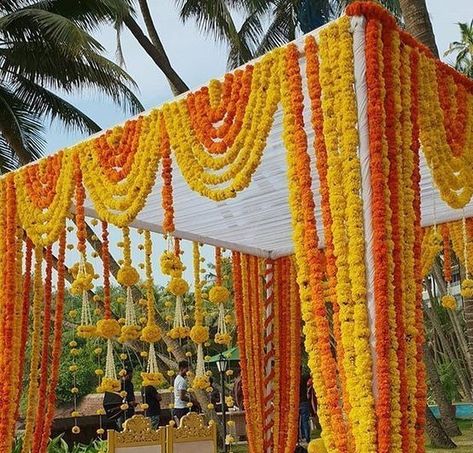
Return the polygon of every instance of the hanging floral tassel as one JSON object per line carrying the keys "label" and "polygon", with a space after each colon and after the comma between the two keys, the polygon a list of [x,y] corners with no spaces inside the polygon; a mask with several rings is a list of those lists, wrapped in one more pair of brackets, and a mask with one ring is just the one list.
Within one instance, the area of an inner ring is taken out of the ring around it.
{"label": "hanging floral tassel", "polygon": [[217,331],[214,338],[215,343],[228,346],[231,341],[231,336],[227,331],[225,319],[225,310],[224,303],[228,301],[230,297],[230,291],[222,285],[221,256],[221,250],[218,246],[215,249],[215,259],[216,283],[209,293],[209,301],[219,306],[218,307],[219,313],[218,312]]}
{"label": "hanging floral tassel", "polygon": [[443,240],[443,259],[444,257],[443,268],[444,278],[447,284],[447,294],[444,295],[441,300],[441,303],[443,307],[451,310],[455,310],[457,305],[455,297],[451,293],[452,269],[450,245],[449,229],[447,224],[443,224],[441,227],[441,232]]}
{"label": "hanging floral tassel", "polygon": [[165,381],[164,377],[159,370],[156,358],[156,354],[155,350],[154,343],[150,343],[148,355],[147,368],[146,372],[142,372],[141,376],[143,380],[143,386],[151,385],[157,387],[163,385]]}
{"label": "hanging floral tassel", "polygon": [[203,351],[203,345],[209,338],[208,328],[203,325],[204,317],[203,311],[202,288],[202,283],[200,279],[200,251],[198,242],[193,242],[193,249],[194,286],[195,308],[195,323],[190,332],[190,338],[197,346],[197,356],[196,373],[191,386],[195,389],[206,389],[210,386],[209,379],[205,372],[204,356]]}
{"label": "hanging floral tassel", "polygon": [[468,252],[468,243],[466,225],[466,219],[463,215],[462,222],[463,246],[464,261],[465,267],[465,278],[461,285],[461,293],[462,297],[469,299],[469,298],[473,298],[473,281],[470,277],[469,267]]}
{"label": "hanging floral tassel", "polygon": [[185,324],[185,321],[183,307],[183,296],[188,291],[189,287],[188,283],[182,278],[182,274],[185,269],[180,259],[180,240],[176,238],[174,240],[174,252],[168,251],[163,254],[161,258],[161,268],[163,273],[172,277],[167,287],[167,290],[176,297],[175,310],[173,324],[173,328],[168,332],[168,336],[174,339],[182,339],[189,336],[190,330]]}
{"label": "hanging floral tassel", "polygon": [[121,387],[120,382],[117,377],[114,358],[113,353],[113,345],[111,339],[107,339],[107,349],[106,360],[105,373],[102,379],[101,384],[97,389],[98,392],[114,392],[119,391]]}
{"label": "hanging floral tassel", "polygon": [[71,287],[71,294],[81,294],[82,298],[81,309],[81,321],[79,326],[77,326],[77,336],[83,338],[90,338],[96,335],[96,328],[92,321],[91,311],[88,293],[93,287],[92,281],[94,277],[94,271],[92,265],[86,261],[85,252],[82,252],[75,279]]}
{"label": "hanging floral tassel", "polygon": [[119,338],[120,343],[124,343],[138,339],[140,335],[140,327],[137,322],[134,303],[132,295],[132,286],[138,283],[139,279],[139,272],[132,266],[131,257],[131,243],[129,235],[129,227],[122,228],[123,234],[123,252],[124,262],[117,275],[117,281],[126,288],[126,302],[125,323],[121,329],[121,334]]}

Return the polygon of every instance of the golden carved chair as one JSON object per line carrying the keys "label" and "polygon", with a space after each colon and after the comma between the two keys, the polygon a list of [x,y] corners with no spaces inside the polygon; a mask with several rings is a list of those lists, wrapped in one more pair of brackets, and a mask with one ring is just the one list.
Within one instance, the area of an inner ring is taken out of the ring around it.
{"label": "golden carved chair", "polygon": [[136,415],[124,422],[123,432],[118,432],[114,430],[108,430],[108,453],[166,453],[166,432],[164,427],[157,430],[153,430],[149,419],[141,415]]}
{"label": "golden carved chair", "polygon": [[178,428],[171,426],[167,426],[167,453],[217,453],[217,433],[215,424],[209,426],[205,424],[202,416],[192,412],[182,417]]}

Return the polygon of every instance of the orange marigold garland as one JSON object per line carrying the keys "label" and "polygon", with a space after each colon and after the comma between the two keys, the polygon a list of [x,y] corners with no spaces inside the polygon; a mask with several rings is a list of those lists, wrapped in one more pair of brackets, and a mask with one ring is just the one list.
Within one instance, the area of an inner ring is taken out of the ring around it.
{"label": "orange marigold garland", "polygon": [[[297,192],[302,196],[298,201],[299,206],[291,206],[295,229],[302,228],[304,238],[295,237],[297,259],[299,266],[298,278],[301,289],[302,311],[305,324],[304,331],[306,335],[306,349],[309,353],[309,364],[315,379],[316,388],[325,404],[329,406],[331,428],[325,425],[324,429],[336,433],[334,440],[340,451],[347,451],[346,428],[339,403],[340,399],[336,373],[336,364],[332,354],[330,343],[330,332],[325,305],[324,291],[322,284],[323,272],[319,258],[317,230],[315,224],[313,195],[311,190],[312,180],[310,174],[310,160],[307,150],[307,143],[302,112],[303,106],[302,90],[296,46],[289,46],[286,55],[285,80],[282,81],[282,99],[285,112],[284,125],[284,138],[287,150],[293,155],[288,158],[289,167],[295,167],[290,169],[291,180],[290,185],[293,191],[298,186]],[[322,378],[317,377],[317,368],[311,356],[311,351],[320,357]],[[317,328],[317,340],[310,336],[312,322]],[[297,225],[296,210],[301,210],[301,226]]]}
{"label": "orange marigold garland", "polygon": [[162,178],[163,182],[162,189],[162,206],[164,214],[163,227],[163,233],[171,233],[175,230],[174,221],[174,208],[173,199],[172,176],[172,160],[169,139],[165,126],[163,117],[160,115],[160,120],[161,124],[160,129],[161,135],[160,140],[160,144],[162,156]]}
{"label": "orange marigold garland", "polygon": [[388,252],[385,232],[387,223],[386,178],[383,168],[387,159],[386,148],[383,138],[383,126],[385,122],[385,116],[383,108],[384,88],[380,82],[380,75],[382,71],[381,28],[379,22],[372,20],[367,22],[366,31],[366,48],[368,96],[368,112],[370,147],[370,163],[372,194],[373,252],[375,263],[375,274],[374,287],[376,310],[376,333],[377,377],[378,393],[377,397],[378,439],[378,445],[384,452],[390,443],[390,433],[391,415],[389,357],[390,340],[388,302],[389,268],[386,259]]}
{"label": "orange marigold garland", "polygon": [[[38,394],[44,396],[47,394],[47,389],[49,377],[49,345],[51,326],[51,310],[52,288],[52,246],[47,246],[45,256],[46,265],[44,291],[43,320],[43,331],[41,355],[40,370]],[[39,451],[44,426],[47,404],[37,404],[34,426],[34,434],[32,444],[32,452],[35,453]]]}
{"label": "orange marigold garland", "polygon": [[0,407],[6,408],[6,416],[1,417],[0,428],[0,447],[4,443],[5,452],[9,447],[10,415],[13,415],[10,410],[12,402],[10,398],[11,386],[17,384],[11,381],[13,377],[10,372],[8,364],[10,360],[17,360],[12,355],[14,331],[13,333],[14,321],[14,315],[16,300],[16,258],[17,252],[16,241],[17,227],[16,218],[17,214],[16,207],[16,196],[14,184],[13,175],[9,175],[2,189],[5,191],[3,195],[5,202],[3,206],[3,226],[5,236],[1,238],[4,244],[2,289],[3,293],[2,308],[1,306],[2,314],[0,324],[0,329],[2,333],[1,356],[0,383]]}
{"label": "orange marigold garland", "polygon": [[59,375],[59,369],[62,346],[63,316],[64,310],[65,280],[65,267],[64,263],[65,259],[66,237],[64,230],[59,239],[59,247],[57,263],[57,285],[55,303],[54,335],[51,355],[52,359],[50,368],[50,372],[47,395],[46,410],[44,421],[42,428],[42,433],[41,440],[38,451],[40,453],[46,450],[49,440],[51,429],[51,425],[55,414],[56,404],[56,391]]}

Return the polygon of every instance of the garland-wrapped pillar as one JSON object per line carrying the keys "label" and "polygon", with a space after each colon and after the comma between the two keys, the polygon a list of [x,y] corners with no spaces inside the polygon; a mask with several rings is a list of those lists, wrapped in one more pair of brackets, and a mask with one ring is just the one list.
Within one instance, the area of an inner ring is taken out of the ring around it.
{"label": "garland-wrapped pillar", "polygon": [[264,320],[264,343],[265,347],[264,366],[265,373],[264,386],[265,392],[264,396],[265,400],[264,423],[264,441],[265,451],[269,453],[273,452],[273,444],[274,440],[273,436],[274,416],[274,393],[273,382],[274,376],[273,361],[275,357],[274,350],[274,327],[273,323],[274,319],[274,265],[272,260],[268,259],[265,265],[265,290],[266,294]]}

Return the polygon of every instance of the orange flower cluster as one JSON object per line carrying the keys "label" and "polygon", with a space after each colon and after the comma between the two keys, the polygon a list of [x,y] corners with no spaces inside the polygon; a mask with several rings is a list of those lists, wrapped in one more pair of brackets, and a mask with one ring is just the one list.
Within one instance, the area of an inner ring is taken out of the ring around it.
{"label": "orange flower cluster", "polygon": [[441,228],[441,232],[443,240],[443,270],[444,278],[447,283],[451,283],[452,279],[452,265],[450,244],[450,240],[449,233],[448,224],[442,224],[440,228]]}
{"label": "orange flower cluster", "polygon": [[222,271],[221,264],[222,266],[221,259],[221,248],[219,247],[215,247],[215,267],[216,277],[215,284],[219,287],[222,283],[222,274],[221,276]]}
{"label": "orange flower cluster", "polygon": [[169,233],[173,232],[175,228],[174,221],[174,206],[173,199],[172,176],[172,163],[171,152],[168,134],[164,126],[164,119],[160,116],[161,125],[160,129],[161,135],[160,142],[162,158],[162,178],[163,182],[162,191],[162,206],[164,214],[163,227],[163,233]]}
{"label": "orange flower cluster", "polygon": [[[46,265],[44,291],[43,318],[43,324],[42,343],[40,367],[39,384],[38,395],[46,395],[47,391],[49,376],[49,345],[51,326],[51,313],[52,291],[52,246],[47,246],[45,256]],[[32,453],[38,453],[41,442],[45,419],[47,404],[38,404],[36,407],[36,412],[34,420],[34,433],[32,443]]]}
{"label": "orange flower cluster", "polygon": [[[208,88],[204,87],[198,91],[189,95],[186,100],[192,126],[199,140],[211,154],[223,154],[232,146],[241,129],[250,93],[253,70],[253,66],[248,66],[243,70],[239,70],[232,74],[227,74],[224,79],[222,93],[220,101],[216,107],[212,107]],[[214,124],[222,122],[218,127]]]}
{"label": "orange flower cluster", "polygon": [[300,343],[299,339],[301,323],[300,303],[294,265],[291,258],[286,257],[274,261],[274,278],[273,289],[276,296],[273,304],[274,318],[273,322],[274,336],[274,345],[275,369],[273,383],[275,398],[278,403],[275,409],[274,440],[275,452],[289,453],[294,451],[298,435],[298,420],[299,394],[297,386],[293,384],[300,381]]}
{"label": "orange flower cluster", "polygon": [[139,119],[127,121],[123,127],[108,131],[101,135],[94,141],[94,145],[97,151],[98,157],[103,171],[109,180],[116,183],[127,177],[132,167],[133,162],[138,146],[143,119],[140,115]]}
{"label": "orange flower cluster", "polygon": [[110,280],[110,263],[108,231],[108,225],[106,221],[102,221],[102,248],[103,278],[103,288],[104,298],[103,302],[104,308],[104,319],[111,319],[112,315],[111,310],[111,303]]}
{"label": "orange flower cluster", "polygon": [[80,253],[85,254],[86,250],[86,240],[87,236],[86,229],[84,208],[85,196],[85,191],[84,187],[82,183],[82,173],[80,168],[79,159],[77,155],[75,158],[74,179],[75,177],[75,220],[77,228],[77,238],[78,240],[77,249]]}
{"label": "orange flower cluster", "polygon": [[16,214],[16,199],[13,175],[9,175],[4,183],[2,182],[1,192],[3,216],[2,235],[2,246],[3,250],[2,279],[3,286],[2,315],[0,322],[0,331],[2,349],[0,355],[0,407],[7,409],[0,419],[0,450],[6,451],[10,448],[12,421],[10,407],[10,394],[12,386],[16,386],[17,382],[12,382],[13,377],[10,371],[11,361],[18,359],[12,355],[13,347],[16,292],[15,279],[16,267]]}
{"label": "orange flower cluster", "polygon": [[62,165],[62,154],[56,154],[58,155],[49,156],[38,164],[32,165],[25,168],[25,180],[26,188],[31,199],[39,209],[44,209],[50,206],[56,195],[57,182],[59,177]]}
{"label": "orange flower cluster", "polygon": [[[296,219],[295,215],[299,215],[303,233],[303,242],[295,238],[297,259],[299,266],[298,279],[301,290],[302,316],[305,323],[304,330],[306,337],[306,349],[309,354],[309,365],[314,376],[316,391],[321,398],[330,416],[330,427],[324,426],[325,420],[321,417],[323,429],[336,434],[332,438],[340,452],[348,450],[345,422],[339,402],[340,397],[337,379],[337,366],[331,350],[330,339],[330,329],[326,311],[324,290],[322,282],[324,276],[323,265],[318,248],[318,236],[314,213],[315,209],[310,168],[310,159],[307,149],[307,139],[304,128],[303,111],[302,84],[298,61],[298,54],[296,46],[289,46],[286,53],[285,64],[285,76],[282,83],[282,97],[285,114],[284,140],[287,149],[291,156],[288,160],[290,168],[291,185],[300,198],[294,201],[300,209],[300,214],[293,213],[293,223]],[[309,326],[313,324],[316,326],[317,339]],[[314,355],[317,355],[318,367],[314,361]],[[304,243],[304,249],[300,247]]]}
{"label": "orange flower cluster", "polygon": [[[407,451],[424,451],[425,404],[426,392],[424,367],[422,358],[423,326],[421,299],[422,283],[420,209],[419,136],[419,54],[430,57],[430,53],[397,27],[393,18],[377,5],[365,2],[350,5],[347,10],[348,15],[361,15],[367,17],[366,34],[366,53],[370,150],[370,168],[372,187],[372,213],[374,237],[377,371],[378,391],[377,411],[378,417],[378,451],[387,451],[391,448]],[[457,93],[447,81],[445,89],[449,90],[451,101],[445,101],[444,108],[461,115],[461,101],[454,99]],[[442,75],[452,74],[452,70],[442,69]],[[446,129],[452,126],[445,123]],[[446,122],[455,121],[455,117]]]}
{"label": "orange flower cluster", "polygon": [[[55,308],[54,331],[53,344],[51,354],[51,362],[48,383],[47,397],[45,407],[45,414],[41,432],[41,441],[37,445],[37,449],[32,451],[39,453],[46,451],[50,436],[52,421],[55,415],[56,401],[56,391],[59,375],[59,369],[62,345],[63,318],[64,308],[65,282],[65,260],[66,238],[65,231],[60,235],[57,263],[57,287],[55,301]],[[36,430],[40,427],[37,421]]]}
{"label": "orange flower cluster", "polygon": [[241,361],[241,372],[245,406],[248,442],[251,451],[255,453],[263,453],[264,449],[263,422],[264,397],[263,380],[264,349],[262,329],[264,316],[263,310],[264,306],[262,282],[260,275],[258,258],[233,251],[234,300],[237,319],[238,339]]}

